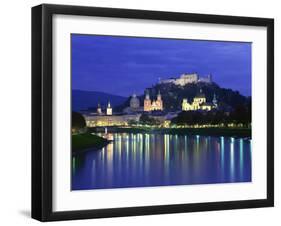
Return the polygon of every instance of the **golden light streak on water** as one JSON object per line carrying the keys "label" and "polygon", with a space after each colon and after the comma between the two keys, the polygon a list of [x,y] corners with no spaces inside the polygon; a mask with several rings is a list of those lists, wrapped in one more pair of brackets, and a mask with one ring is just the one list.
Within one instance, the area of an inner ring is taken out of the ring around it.
{"label": "golden light streak on water", "polygon": [[244,160],[243,145],[243,140],[241,137],[240,141],[239,150],[240,148],[239,155],[239,162],[240,178],[242,181],[243,177],[243,168]]}
{"label": "golden light streak on water", "polygon": [[221,172],[222,178],[224,178],[225,172],[225,163],[224,165],[225,161],[225,157],[224,156],[225,152],[224,141],[224,137],[222,137],[220,138],[221,148]]}
{"label": "golden light streak on water", "polygon": [[235,169],[234,165],[235,161],[234,144],[235,140],[233,139],[235,138],[231,138],[230,147],[230,175],[231,181],[233,181],[235,177]]}
{"label": "golden light streak on water", "polygon": [[170,175],[169,175],[170,159],[170,140],[169,136],[171,135],[165,134],[164,137],[164,166],[166,182],[168,183],[169,181]]}

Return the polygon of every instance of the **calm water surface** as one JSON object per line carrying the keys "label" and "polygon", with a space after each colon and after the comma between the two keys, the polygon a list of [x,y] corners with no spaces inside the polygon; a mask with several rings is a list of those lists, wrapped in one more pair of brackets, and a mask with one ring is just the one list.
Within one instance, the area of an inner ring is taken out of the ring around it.
{"label": "calm water surface", "polygon": [[205,184],[210,183],[251,182],[251,140],[227,137],[194,136],[186,135],[142,134],[116,133],[112,134],[114,141],[100,150],[91,150],[72,156],[72,190],[113,188],[153,186],[174,185]]}

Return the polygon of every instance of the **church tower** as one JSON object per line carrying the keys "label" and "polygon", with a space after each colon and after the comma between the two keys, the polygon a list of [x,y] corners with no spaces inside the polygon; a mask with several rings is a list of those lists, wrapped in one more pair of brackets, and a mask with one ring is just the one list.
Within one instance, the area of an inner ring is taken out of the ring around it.
{"label": "church tower", "polygon": [[163,102],[161,96],[160,89],[157,96],[156,104],[157,106],[157,110],[163,110]]}
{"label": "church tower", "polygon": [[184,98],[182,102],[182,111],[187,111],[192,110],[192,107],[189,103],[187,98]]}
{"label": "church tower", "polygon": [[149,93],[147,90],[146,93],[144,101],[144,111],[148,111],[147,112],[151,111],[151,102],[150,98]]}
{"label": "church tower", "polygon": [[98,115],[101,115],[102,114],[102,110],[100,104],[101,103],[98,103],[97,112]]}
{"label": "church tower", "polygon": [[107,116],[108,115],[112,115],[112,109],[109,101],[108,103],[106,111]]}
{"label": "church tower", "polygon": [[212,101],[216,109],[218,106],[217,101],[215,93],[214,92],[213,100],[214,101]]}

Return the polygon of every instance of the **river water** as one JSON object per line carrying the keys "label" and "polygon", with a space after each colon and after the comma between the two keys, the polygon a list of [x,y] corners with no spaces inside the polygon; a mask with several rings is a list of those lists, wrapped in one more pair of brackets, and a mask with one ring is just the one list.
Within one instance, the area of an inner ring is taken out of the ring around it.
{"label": "river water", "polygon": [[241,138],[201,136],[157,134],[144,134],[114,133],[112,142],[100,150],[90,150],[72,156],[72,190],[95,189],[132,187],[159,186],[221,183],[251,182],[251,140]]}

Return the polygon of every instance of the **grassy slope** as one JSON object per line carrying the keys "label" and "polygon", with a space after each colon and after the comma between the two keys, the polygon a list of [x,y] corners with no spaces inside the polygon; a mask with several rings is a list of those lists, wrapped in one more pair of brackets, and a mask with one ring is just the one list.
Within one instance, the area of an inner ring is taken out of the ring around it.
{"label": "grassy slope", "polygon": [[73,151],[80,150],[93,147],[94,148],[100,148],[106,145],[108,142],[107,140],[103,138],[89,133],[84,133],[86,134],[82,134],[72,135],[72,149]]}

